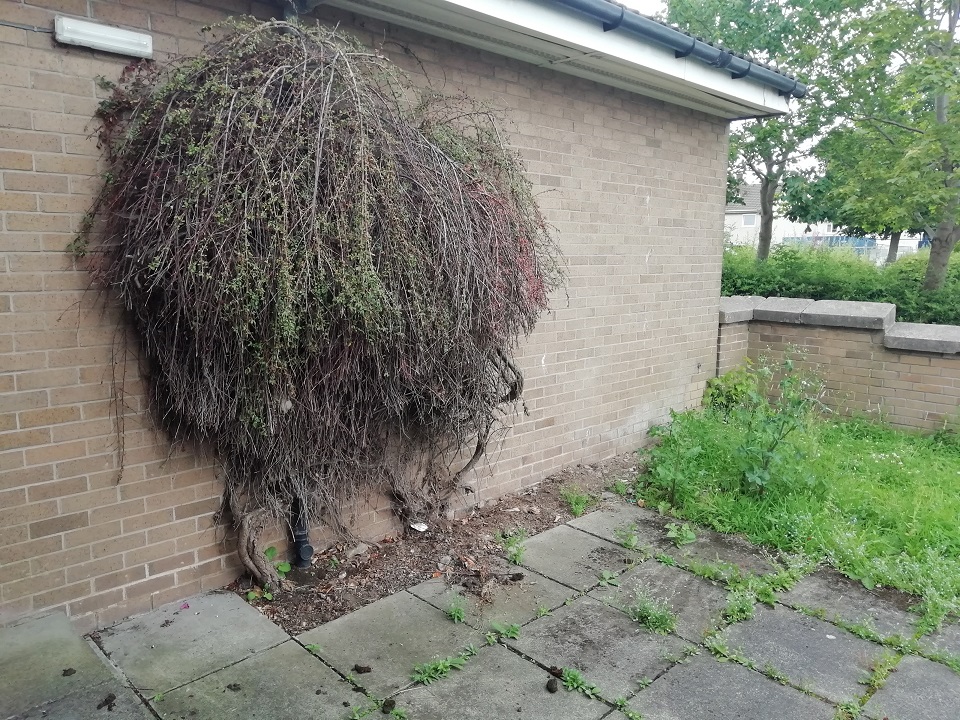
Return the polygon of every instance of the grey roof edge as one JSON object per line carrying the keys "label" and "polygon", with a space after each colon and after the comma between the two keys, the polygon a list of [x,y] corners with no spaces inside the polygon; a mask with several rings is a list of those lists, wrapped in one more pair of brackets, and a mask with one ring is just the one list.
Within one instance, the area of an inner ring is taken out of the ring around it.
{"label": "grey roof edge", "polygon": [[887,349],[948,355],[960,355],[960,326],[895,322],[896,305],[888,303],[875,303],[794,298],[747,296],[721,297],[719,312],[721,325],[746,322],[753,320],[799,325],[844,328],[869,331],[879,331],[883,333],[882,343]]}
{"label": "grey roof edge", "polygon": [[728,71],[734,79],[746,78],[775,89],[784,97],[803,98],[809,89],[795,77],[768,64],[759,62],[749,56],[696,36],[669,24],[642,14],[613,0],[552,0],[599,20],[605,32],[619,28],[674,51],[677,58],[691,56],[710,66]]}

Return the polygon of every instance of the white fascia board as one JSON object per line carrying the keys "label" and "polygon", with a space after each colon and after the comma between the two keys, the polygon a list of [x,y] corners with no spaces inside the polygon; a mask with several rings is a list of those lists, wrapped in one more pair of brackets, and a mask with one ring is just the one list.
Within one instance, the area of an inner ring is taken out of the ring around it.
{"label": "white fascia board", "polygon": [[[333,0],[331,4],[533,63],[619,87],[729,118],[781,114],[788,111],[787,101],[776,90],[748,79],[732,79],[727,71],[712,68],[693,58],[676,58],[673,52],[620,30],[604,32],[598,23],[566,7],[543,0]],[[612,79],[610,75],[619,75],[647,87],[649,91]],[[597,67],[600,77],[590,75],[584,66]],[[485,36],[506,43],[502,45],[484,40]]]}

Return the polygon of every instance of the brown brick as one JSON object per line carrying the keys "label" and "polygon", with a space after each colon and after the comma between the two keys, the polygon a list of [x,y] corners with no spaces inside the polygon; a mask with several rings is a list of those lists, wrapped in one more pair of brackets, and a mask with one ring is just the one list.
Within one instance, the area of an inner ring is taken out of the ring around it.
{"label": "brown brick", "polygon": [[[23,211],[32,212],[38,210],[38,195],[29,193],[0,192],[0,210],[5,211]],[[4,152],[0,152],[0,164],[3,160]],[[31,157],[31,166],[32,164],[32,155]]]}
{"label": "brown brick", "polygon": [[33,429],[0,434],[0,450],[5,450],[30,447],[30,446],[46,444],[51,442],[51,433],[49,428],[37,428]]}
{"label": "brown brick", "polygon": [[84,492],[87,490],[87,482],[85,477],[74,478],[30,486],[27,490],[30,502],[35,502],[60,498],[66,496]]}
{"label": "brown brick", "polygon": [[8,191],[18,191],[48,193],[68,193],[70,188],[68,176],[17,172],[3,172],[4,189]]}
{"label": "brown brick", "polygon": [[126,597],[132,599],[151,595],[173,587],[177,578],[171,572],[171,574],[154,577],[135,583],[126,586],[125,591]]}
{"label": "brown brick", "polygon": [[123,590],[118,588],[100,594],[90,595],[81,599],[69,603],[68,607],[68,611],[71,616],[80,616],[119,603],[123,598]]}
{"label": "brown brick", "polygon": [[212,498],[175,507],[175,518],[179,520],[216,511],[220,505],[220,498]]}
{"label": "brown brick", "polygon": [[148,563],[148,576],[159,575],[190,566],[195,565],[197,560],[195,552],[190,551],[167,557],[163,559]]}
{"label": "brown brick", "polygon": [[[11,170],[32,170],[34,166],[34,155],[28,152],[23,152],[11,150],[0,150],[0,169]],[[5,203],[0,203],[0,209],[7,210],[14,210],[20,208],[10,207]]]}
{"label": "brown brick", "polygon": [[89,517],[87,512],[78,512],[32,523],[29,526],[31,538],[39,538],[49,535],[61,533],[80,528],[85,527],[89,524]]}
{"label": "brown brick", "polygon": [[100,558],[134,549],[143,546],[146,541],[146,537],[145,533],[141,532],[128,535],[119,535],[119,528],[115,534],[103,540],[92,545],[93,558]]}
{"label": "brown brick", "polygon": [[102,592],[117,587],[129,584],[146,577],[146,571],[145,566],[139,566],[97,577],[94,581],[94,592]]}

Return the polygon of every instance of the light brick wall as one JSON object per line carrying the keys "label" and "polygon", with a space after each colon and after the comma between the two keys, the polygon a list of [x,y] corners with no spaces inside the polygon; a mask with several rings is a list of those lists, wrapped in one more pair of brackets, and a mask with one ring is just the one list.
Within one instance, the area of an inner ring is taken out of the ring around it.
{"label": "light brick wall", "polygon": [[[231,580],[238,572],[228,533],[212,524],[221,489],[210,458],[189,448],[171,449],[145,416],[135,358],[114,356],[117,313],[97,303],[87,276],[65,251],[98,186],[98,149],[88,135],[98,99],[95,77],[117,78],[126,60],[81,49],[55,46],[48,31],[57,12],[151,31],[159,56],[198,49],[198,28],[231,12],[275,13],[273,6],[229,0],[197,4],[171,0],[38,0],[36,5],[4,1],[0,8],[0,25],[0,207],[3,222],[0,268],[0,619],[60,606],[85,630]],[[560,293],[519,358],[526,372],[529,417],[519,417],[475,478],[481,501],[532,485],[564,465],[604,458],[640,445],[650,424],[664,421],[669,409],[695,406],[715,368],[726,152],[726,124],[691,111],[360,18],[330,13],[325,18],[356,30],[368,44],[394,40],[412,48],[433,79],[449,92],[462,90],[508,109],[514,138],[569,262],[569,296]],[[392,526],[385,500],[357,509],[355,525],[369,536],[384,535]],[[114,373],[126,374],[123,475],[121,479],[112,401]],[[398,61],[417,71],[415,60],[388,44]]]}
{"label": "light brick wall", "polygon": [[748,356],[750,333],[750,322],[739,322],[737,323],[722,324],[719,326],[718,339],[716,371],[718,377],[742,364]]}
{"label": "light brick wall", "polygon": [[883,344],[883,331],[874,331],[751,321],[749,325],[749,355],[753,360],[764,354],[774,360],[782,359],[788,349],[795,348],[804,354],[800,366],[815,370],[823,377],[829,391],[828,404],[843,414],[859,413],[868,414],[899,427],[933,430],[943,428],[945,422],[957,420],[960,407],[960,358],[955,354],[939,354],[887,349]]}

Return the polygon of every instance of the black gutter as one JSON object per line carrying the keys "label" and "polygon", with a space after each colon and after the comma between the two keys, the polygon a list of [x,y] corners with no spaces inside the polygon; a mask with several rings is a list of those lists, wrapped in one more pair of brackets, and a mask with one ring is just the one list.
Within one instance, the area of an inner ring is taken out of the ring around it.
{"label": "black gutter", "polygon": [[782,96],[801,98],[806,95],[807,87],[795,79],[758,64],[725,49],[715,46],[625,8],[621,5],[605,0],[553,0],[602,22],[604,31],[620,29],[672,50],[678,58],[692,56],[710,66],[727,70],[733,79],[748,78],[764,85],[777,89]]}

